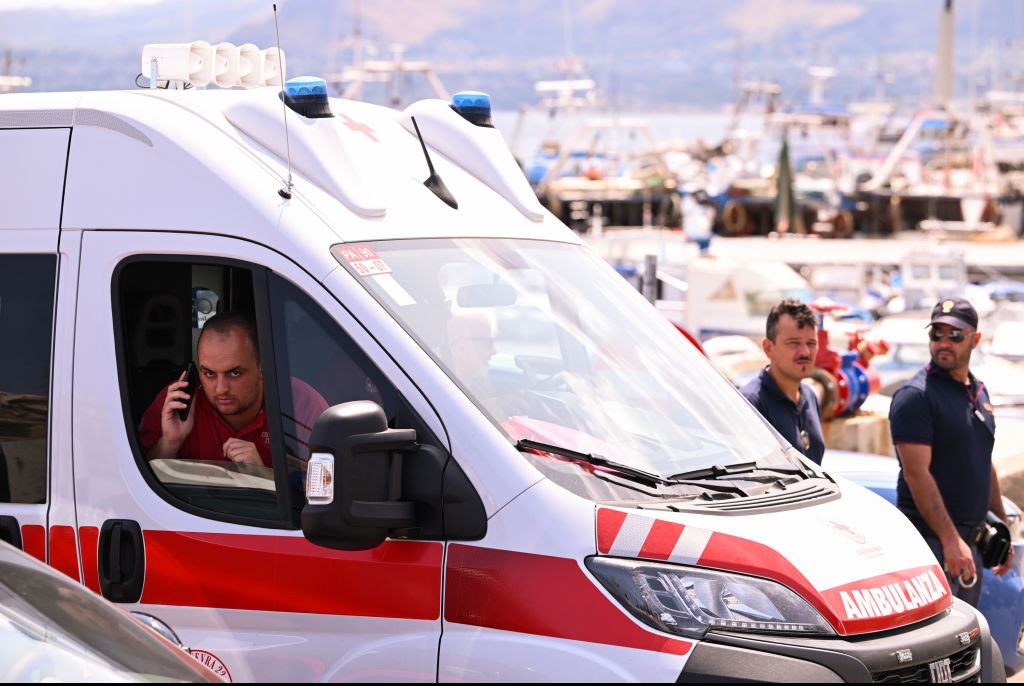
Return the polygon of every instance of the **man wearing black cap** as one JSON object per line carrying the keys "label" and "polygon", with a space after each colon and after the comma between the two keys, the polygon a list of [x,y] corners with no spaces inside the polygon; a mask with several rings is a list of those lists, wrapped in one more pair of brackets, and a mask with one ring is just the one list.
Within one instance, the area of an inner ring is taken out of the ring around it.
{"label": "man wearing black cap", "polygon": [[[897,483],[897,505],[917,527],[944,568],[953,593],[976,607],[981,595],[982,561],[976,542],[989,509],[1006,522],[998,478],[992,460],[995,426],[992,406],[983,383],[969,371],[971,352],[981,340],[977,312],[967,299],[956,297],[942,300],[934,306],[928,328],[931,361],[894,393],[889,412],[890,430],[901,466]],[[992,571],[1003,576],[1013,564],[1012,545],[1009,557]]]}

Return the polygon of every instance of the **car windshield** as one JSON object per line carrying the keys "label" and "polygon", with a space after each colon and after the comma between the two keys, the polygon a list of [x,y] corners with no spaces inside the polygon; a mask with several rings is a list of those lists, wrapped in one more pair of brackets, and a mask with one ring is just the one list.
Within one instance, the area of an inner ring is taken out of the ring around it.
{"label": "car windshield", "polygon": [[215,682],[217,677],[179,647],[157,638],[151,631],[112,603],[61,573],[44,565],[23,551],[3,542],[0,546],[0,679],[7,683],[50,682],[107,683],[168,681],[185,682]]}
{"label": "car windshield", "polygon": [[[378,242],[333,248],[336,257],[424,348],[508,438],[520,447],[554,446],[568,460],[595,457],[604,468],[661,479],[736,473],[729,466],[794,467],[787,445],[694,345],[593,251],[585,246],[533,240],[459,238]],[[711,466],[727,468],[720,472],[698,471]]]}

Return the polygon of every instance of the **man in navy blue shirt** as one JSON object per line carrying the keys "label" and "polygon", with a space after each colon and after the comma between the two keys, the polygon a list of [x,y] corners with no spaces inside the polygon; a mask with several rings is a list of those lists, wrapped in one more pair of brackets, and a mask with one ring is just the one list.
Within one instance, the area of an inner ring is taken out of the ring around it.
{"label": "man in navy blue shirt", "polygon": [[794,446],[815,463],[820,464],[824,454],[825,445],[821,424],[819,399],[811,386],[803,381],[812,373],[818,348],[818,317],[807,304],[792,298],[786,298],[775,305],[767,316],[765,337],[762,342],[762,347],[769,361],[756,376],[744,385],[741,391],[762,415]]}
{"label": "man in navy blue shirt", "polygon": [[[897,505],[919,529],[945,571],[953,593],[976,607],[981,596],[982,560],[976,544],[979,531],[989,509],[1006,521],[997,474],[992,460],[995,426],[992,405],[982,382],[969,371],[971,353],[981,340],[976,309],[964,298],[956,297],[942,300],[934,306],[928,328],[931,361],[895,392],[889,410],[890,431],[901,465],[897,483]],[[1009,557],[992,571],[1003,576],[1013,564],[1012,545]]]}

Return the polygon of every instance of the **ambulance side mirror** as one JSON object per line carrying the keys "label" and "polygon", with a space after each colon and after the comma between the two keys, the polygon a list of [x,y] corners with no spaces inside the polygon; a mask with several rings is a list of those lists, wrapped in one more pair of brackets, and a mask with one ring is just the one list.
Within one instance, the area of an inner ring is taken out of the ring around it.
{"label": "ambulance side mirror", "polygon": [[311,453],[307,471],[306,504],[302,512],[302,529],[306,538],[316,544],[343,550],[363,550],[375,547],[384,541],[391,530],[411,527],[415,522],[414,502],[401,500],[402,466],[404,455],[417,451],[416,434],[413,429],[390,429],[383,409],[373,401],[359,400],[333,406],[324,411],[314,425],[309,443]]}

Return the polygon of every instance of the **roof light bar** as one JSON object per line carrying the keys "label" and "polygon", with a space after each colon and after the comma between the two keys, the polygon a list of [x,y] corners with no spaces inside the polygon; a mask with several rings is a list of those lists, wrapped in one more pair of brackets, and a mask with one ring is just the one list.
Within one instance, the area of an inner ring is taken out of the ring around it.
{"label": "roof light bar", "polygon": [[282,86],[285,72],[285,53],[277,47],[261,49],[249,42],[238,47],[231,43],[224,42],[213,45],[205,41],[200,40],[187,43],[146,44],[142,50],[141,73],[150,77],[150,88],[156,88],[158,80],[204,87],[211,84],[224,88],[243,87]]}

